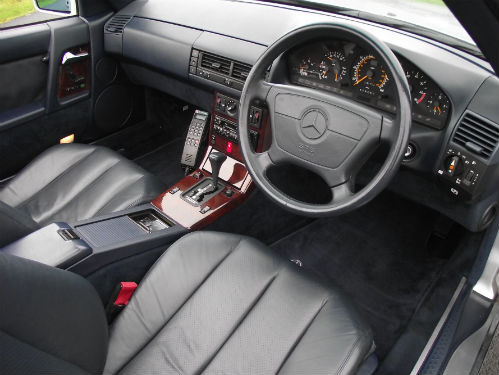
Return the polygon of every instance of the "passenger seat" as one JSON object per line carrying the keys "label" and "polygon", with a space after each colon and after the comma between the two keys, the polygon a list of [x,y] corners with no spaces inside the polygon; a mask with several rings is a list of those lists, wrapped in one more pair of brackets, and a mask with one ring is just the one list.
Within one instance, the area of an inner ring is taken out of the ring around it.
{"label": "passenger seat", "polygon": [[66,144],[52,147],[41,154],[0,189],[0,246],[3,246],[41,227],[54,222],[72,222],[124,209],[150,201],[167,188],[159,179],[116,152],[104,147],[80,144]]}

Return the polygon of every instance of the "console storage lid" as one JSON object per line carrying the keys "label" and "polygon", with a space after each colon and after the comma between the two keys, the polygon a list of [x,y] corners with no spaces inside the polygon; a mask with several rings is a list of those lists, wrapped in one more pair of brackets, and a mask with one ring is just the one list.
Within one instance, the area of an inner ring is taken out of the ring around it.
{"label": "console storage lid", "polygon": [[76,236],[69,225],[64,223],[53,223],[34,232],[4,247],[0,251],[24,258],[36,261],[48,265],[60,268],[66,268],[72,265],[91,254],[92,251],[85,241]]}

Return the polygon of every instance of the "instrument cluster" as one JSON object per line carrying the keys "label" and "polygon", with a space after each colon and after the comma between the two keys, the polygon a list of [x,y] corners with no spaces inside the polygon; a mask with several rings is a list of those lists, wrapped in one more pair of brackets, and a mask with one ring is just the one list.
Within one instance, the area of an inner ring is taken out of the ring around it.
{"label": "instrument cluster", "polygon": [[[384,62],[373,53],[362,48],[355,43],[338,40],[327,40],[299,47],[288,54],[288,68],[291,82],[300,85],[330,91],[356,100],[392,113],[396,112],[394,87],[392,83],[391,74],[385,66]],[[413,120],[428,126],[439,129],[445,127],[450,110],[450,101],[437,84],[411,62],[401,56],[397,55],[405,72],[411,90],[412,110]]]}

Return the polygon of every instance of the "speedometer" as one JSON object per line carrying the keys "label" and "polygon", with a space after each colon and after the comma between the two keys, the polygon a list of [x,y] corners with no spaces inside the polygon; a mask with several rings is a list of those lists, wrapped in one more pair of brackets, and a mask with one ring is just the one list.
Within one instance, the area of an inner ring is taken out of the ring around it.
{"label": "speedometer", "polygon": [[321,79],[330,79],[334,82],[340,82],[347,74],[346,57],[342,52],[338,51],[328,52],[325,54],[325,58],[320,65]]}
{"label": "speedometer", "polygon": [[378,95],[384,92],[389,78],[388,74],[382,64],[372,55],[368,55],[364,56],[360,56],[357,63],[353,66],[353,76],[352,78],[354,87],[358,87],[361,92],[370,95]]}

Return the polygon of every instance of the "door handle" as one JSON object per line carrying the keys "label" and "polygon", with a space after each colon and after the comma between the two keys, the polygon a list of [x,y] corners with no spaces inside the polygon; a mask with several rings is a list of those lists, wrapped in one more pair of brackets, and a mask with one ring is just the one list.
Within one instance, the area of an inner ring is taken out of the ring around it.
{"label": "door handle", "polygon": [[74,53],[67,51],[62,57],[61,64],[64,65],[70,64],[75,62],[78,61],[88,58],[89,54],[89,53],[85,51],[77,54],[72,54]]}

